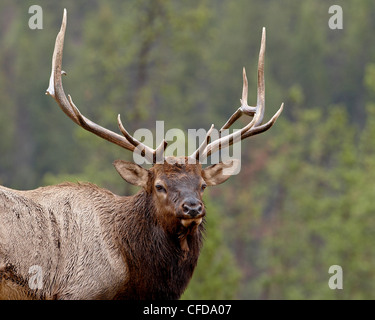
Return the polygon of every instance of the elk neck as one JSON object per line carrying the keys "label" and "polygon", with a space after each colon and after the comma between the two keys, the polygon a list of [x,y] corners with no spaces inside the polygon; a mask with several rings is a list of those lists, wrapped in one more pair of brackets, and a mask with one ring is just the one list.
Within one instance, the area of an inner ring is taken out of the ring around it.
{"label": "elk neck", "polygon": [[[132,197],[121,197],[120,213],[116,215],[115,222],[116,237],[125,263],[128,267],[129,274],[123,291],[118,293],[117,298],[126,299],[178,299],[185,289],[191,277],[196,266],[202,244],[204,227],[202,222],[195,230],[185,229],[181,224],[171,225],[167,227],[158,220],[158,210],[154,205],[151,195],[147,191],[143,190]],[[188,247],[188,251],[181,246],[181,237]]]}

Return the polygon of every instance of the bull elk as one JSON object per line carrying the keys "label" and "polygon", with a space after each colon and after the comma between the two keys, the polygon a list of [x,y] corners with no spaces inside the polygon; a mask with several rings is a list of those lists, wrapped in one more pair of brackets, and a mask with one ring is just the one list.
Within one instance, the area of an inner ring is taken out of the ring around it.
{"label": "bull elk", "polygon": [[[269,122],[262,124],[265,105],[264,65],[265,45],[265,29],[263,28],[258,67],[257,106],[248,106],[247,99],[248,85],[244,68],[241,106],[229,119],[222,129],[228,128],[243,114],[253,117],[250,122],[240,130],[210,142],[213,125],[208,131],[204,141],[193,154],[187,157],[165,157],[164,153],[168,142],[164,141],[154,150],[129,135],[118,116],[118,125],[122,135],[113,132],[91,121],[81,114],[70,96],[65,95],[62,84],[62,65],[63,45],[67,19],[66,9],[64,11],[61,28],[56,39],[52,61],[52,70],[47,94],[52,96],[66,115],[78,125],[96,135],[133,152],[137,150],[153,165],[148,170],[135,163],[118,160],[113,163],[121,177],[129,183],[141,187],[140,191],[132,196],[118,196],[109,191],[88,183],[65,183],[23,192],[0,186],[0,299],[178,299],[185,289],[195,269],[202,244],[202,234],[206,210],[201,198],[205,187],[220,184],[227,180],[238,162],[234,160],[219,163],[203,168],[202,161],[215,152],[234,143],[236,139],[241,140],[268,130],[273,125],[283,109],[283,104]],[[39,267],[41,286],[30,286],[31,276],[30,267]]]}

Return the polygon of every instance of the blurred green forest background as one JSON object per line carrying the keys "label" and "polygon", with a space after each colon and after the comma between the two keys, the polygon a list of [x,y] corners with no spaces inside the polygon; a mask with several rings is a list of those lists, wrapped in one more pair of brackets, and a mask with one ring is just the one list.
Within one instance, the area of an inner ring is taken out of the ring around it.
{"label": "blurred green forest background", "polygon": [[[209,128],[212,122],[219,128],[239,106],[242,87],[242,67],[246,66],[249,83],[249,104],[256,104],[256,71],[262,26],[267,27],[266,77],[266,119],[275,113],[281,102],[285,102],[284,111],[275,126],[263,134],[242,142],[242,171],[223,185],[206,190],[205,200],[208,209],[206,242],[196,271],[183,299],[375,299],[375,291],[375,148],[375,2],[371,0],[353,1],[299,0],[200,0],[182,1],[162,0],[102,1],[96,0],[64,1],[27,1],[1,0],[0,5],[0,184],[11,188],[28,189],[64,181],[89,181],[123,195],[138,191],[121,180],[111,164],[116,159],[131,160],[129,152],[84,131],[66,117],[52,98],[44,94],[48,85],[54,41],[59,30],[64,6],[68,11],[68,24],[65,42],[63,68],[69,75],[63,79],[65,92],[71,94],[82,113],[97,123],[117,132],[116,117],[120,112],[124,124],[132,134],[138,128],[155,129],[155,120],[165,120],[165,129]],[[343,290],[331,290],[328,285],[330,265],[341,265],[344,275]],[[35,4],[43,7],[43,30],[31,30],[28,26],[30,6]],[[328,25],[330,5],[343,6],[343,30],[331,30]],[[237,127],[246,122],[240,120]]]}

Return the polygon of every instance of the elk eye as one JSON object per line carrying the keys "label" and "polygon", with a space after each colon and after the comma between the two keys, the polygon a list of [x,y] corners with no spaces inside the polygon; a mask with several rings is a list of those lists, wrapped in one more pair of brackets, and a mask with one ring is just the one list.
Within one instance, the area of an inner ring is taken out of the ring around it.
{"label": "elk eye", "polygon": [[204,191],[207,186],[208,185],[204,183],[203,185],[202,183],[201,190],[202,191]]}
{"label": "elk eye", "polygon": [[162,185],[158,184],[156,184],[155,187],[158,192],[166,192],[166,190]]}

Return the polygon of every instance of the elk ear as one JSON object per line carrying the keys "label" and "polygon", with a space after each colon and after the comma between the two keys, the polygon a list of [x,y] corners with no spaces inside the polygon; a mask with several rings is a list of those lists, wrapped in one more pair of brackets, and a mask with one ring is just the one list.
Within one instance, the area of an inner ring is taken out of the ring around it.
{"label": "elk ear", "polygon": [[122,178],[129,183],[133,185],[140,186],[146,188],[148,181],[149,175],[149,171],[134,163],[121,160],[116,160],[113,164],[116,169]]}
{"label": "elk ear", "polygon": [[240,169],[240,162],[238,159],[235,159],[231,160],[212,165],[202,170],[202,176],[208,186],[211,186],[220,184],[226,181],[230,176],[238,173]]}

